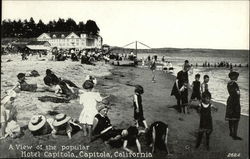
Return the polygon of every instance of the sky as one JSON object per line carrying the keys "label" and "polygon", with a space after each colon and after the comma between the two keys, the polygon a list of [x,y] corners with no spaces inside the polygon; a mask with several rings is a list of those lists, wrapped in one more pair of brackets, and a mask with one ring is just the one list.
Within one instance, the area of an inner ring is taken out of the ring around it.
{"label": "sky", "polygon": [[[100,29],[100,34],[103,38],[103,43],[115,46],[124,46],[129,43],[135,41],[139,41],[153,48],[165,47],[180,48],[202,48],[225,49],[249,49],[249,1],[25,1],[17,0],[19,1],[2,0],[2,19],[19,19],[23,20],[33,17],[36,22],[40,19],[47,24],[51,20],[58,20],[58,18],[72,18],[77,22],[82,21],[85,23],[90,19],[95,21]],[[139,48],[145,48],[144,46],[138,45]]]}

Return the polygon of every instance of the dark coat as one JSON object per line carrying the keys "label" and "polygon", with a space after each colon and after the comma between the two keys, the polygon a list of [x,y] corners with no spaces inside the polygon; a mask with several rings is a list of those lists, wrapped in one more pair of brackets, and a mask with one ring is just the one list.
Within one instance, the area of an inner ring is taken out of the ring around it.
{"label": "dark coat", "polygon": [[236,92],[239,91],[239,87],[237,83],[233,81],[229,81],[227,87],[229,94],[229,96],[227,100],[226,114],[225,118],[227,119],[225,120],[239,120],[240,118],[241,109],[240,102],[240,95]]}
{"label": "dark coat", "polygon": [[[177,73],[177,78],[176,78],[178,81],[178,87],[180,88],[177,88],[176,82],[175,80],[171,93],[171,97],[173,94],[176,98],[180,98],[181,96],[181,95],[178,90],[179,89],[183,86],[185,82],[188,82],[188,72],[185,72],[182,70]],[[187,92],[184,91],[185,96],[188,92],[188,90],[185,91]]]}

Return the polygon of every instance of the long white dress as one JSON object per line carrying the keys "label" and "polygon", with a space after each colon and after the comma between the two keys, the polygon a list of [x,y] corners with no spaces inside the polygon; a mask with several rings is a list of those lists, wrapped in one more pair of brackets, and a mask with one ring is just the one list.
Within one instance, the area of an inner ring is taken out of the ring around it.
{"label": "long white dress", "polygon": [[86,92],[80,95],[80,104],[83,104],[83,109],[79,117],[79,119],[80,123],[84,124],[93,125],[93,121],[95,116],[98,112],[96,108],[97,104],[97,102],[101,102],[102,100],[102,98],[98,92]]}

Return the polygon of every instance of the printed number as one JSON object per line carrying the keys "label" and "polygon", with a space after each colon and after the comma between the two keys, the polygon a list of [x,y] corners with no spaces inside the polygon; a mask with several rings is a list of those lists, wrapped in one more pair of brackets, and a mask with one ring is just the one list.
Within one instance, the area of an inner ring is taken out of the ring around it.
{"label": "printed number", "polygon": [[236,157],[234,158],[239,157],[240,157],[240,153],[228,153],[227,157]]}

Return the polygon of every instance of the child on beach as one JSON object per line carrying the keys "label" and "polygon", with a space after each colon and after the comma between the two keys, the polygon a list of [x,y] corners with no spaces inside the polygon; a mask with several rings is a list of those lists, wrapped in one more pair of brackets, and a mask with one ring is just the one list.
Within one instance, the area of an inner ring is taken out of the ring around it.
{"label": "child on beach", "polygon": [[189,108],[193,100],[198,99],[196,100],[201,100],[201,94],[200,87],[201,89],[201,84],[199,80],[200,80],[200,74],[196,74],[195,77],[195,82],[194,80],[191,86],[193,90],[189,104],[188,108],[188,112],[189,112]]}
{"label": "child on beach", "polygon": [[13,90],[17,93],[19,93],[21,91],[36,92],[40,92],[51,91],[51,90],[45,87],[41,86],[37,87],[39,86],[36,84],[28,84],[26,81],[25,75],[26,76],[24,73],[18,73],[18,76],[17,74],[18,81],[11,90]]}
{"label": "child on beach", "polygon": [[227,85],[227,89],[229,93],[229,96],[227,100],[226,113],[225,119],[229,121],[229,127],[230,133],[229,135],[235,140],[242,140],[242,138],[238,136],[237,135],[238,126],[241,114],[240,97],[240,92],[238,84],[236,82],[238,79],[239,73],[234,71],[230,72],[228,76],[229,76],[230,80]]}
{"label": "child on beach", "polygon": [[211,96],[210,92],[206,91],[202,93],[202,101],[200,105],[200,122],[198,135],[196,144],[196,148],[198,148],[199,147],[202,140],[202,137],[205,132],[206,136],[206,147],[208,151],[209,149],[209,138],[213,130],[212,119],[211,113],[211,109],[214,108],[217,112],[217,108],[216,108],[211,104],[210,99],[211,101]]}
{"label": "child on beach", "polygon": [[16,119],[17,114],[17,110],[16,109],[13,105],[15,98],[14,96],[6,95],[1,101],[1,137],[0,139],[3,139],[9,136],[13,138],[14,138],[18,137],[21,133],[21,131],[20,127],[17,123],[17,117]]}
{"label": "child on beach", "polygon": [[123,143],[123,149],[128,152],[133,153],[133,151],[132,150],[127,147],[130,146],[136,145],[139,153],[141,153],[141,145],[138,139],[139,132],[137,128],[138,127],[132,126],[129,127],[129,128],[122,131],[122,138],[124,142]]}
{"label": "child on beach", "polygon": [[202,84],[201,85],[201,93],[206,92],[204,91],[209,91],[208,87],[209,77],[208,75],[204,75],[203,78],[204,80]]}
{"label": "child on beach", "polygon": [[150,65],[150,69],[152,70],[152,82],[155,82],[155,77],[156,63],[156,57],[155,55],[153,59],[152,57],[152,61]]}
{"label": "child on beach", "polygon": [[168,136],[169,130],[168,125],[163,122],[159,121],[155,121],[157,122],[152,123],[150,127],[148,132],[146,134],[147,140],[150,147],[152,147],[152,153],[156,152],[155,151],[155,147],[159,148],[160,149],[165,150],[169,155],[169,152],[167,144],[168,140]]}
{"label": "child on beach", "polygon": [[84,136],[87,136],[87,127],[88,129],[89,138],[91,137],[92,131],[93,121],[96,114],[98,113],[97,108],[97,102],[101,102],[102,100],[102,98],[98,92],[93,92],[92,90],[94,86],[94,84],[92,81],[88,80],[86,80],[83,85],[83,87],[86,91],[86,92],[80,95],[80,104],[83,104],[83,109],[79,117],[79,120],[82,125],[83,123],[83,130]]}
{"label": "child on beach", "polygon": [[176,98],[177,100],[177,104],[180,114],[183,110],[183,113],[185,113],[185,109],[188,104],[188,72],[190,68],[190,65],[186,64],[184,64],[183,70],[179,71],[177,74],[176,80],[173,86],[171,93],[172,96],[173,94]]}
{"label": "child on beach", "polygon": [[55,118],[52,124],[54,129],[53,128],[52,135],[55,138],[57,138],[56,134],[57,135],[67,135],[70,140],[71,138],[73,133],[75,133],[79,131],[80,129],[81,131],[81,126],[74,122],[71,118],[72,117],[70,117],[65,114],[57,114],[55,117]]}
{"label": "child on beach", "polygon": [[22,91],[36,92],[37,88],[38,88],[37,85],[38,84],[29,84],[24,80],[26,80],[25,75],[24,73],[20,73],[17,75],[18,81],[18,82],[14,87],[16,88],[13,88],[13,90],[17,88],[18,88]]}
{"label": "child on beach", "polygon": [[135,92],[133,100],[134,110],[134,118],[136,122],[136,126],[138,129],[139,125],[139,122],[143,122],[145,129],[149,128],[148,127],[145,119],[143,115],[143,111],[142,100],[141,94],[145,93],[144,92],[143,87],[141,85],[137,85],[136,87],[135,85]]}
{"label": "child on beach", "polygon": [[28,124],[28,128],[31,133],[33,136],[37,136],[51,134],[54,129],[53,125],[52,127],[53,120],[52,118],[46,119],[47,118],[43,115],[36,115],[32,116]]}

